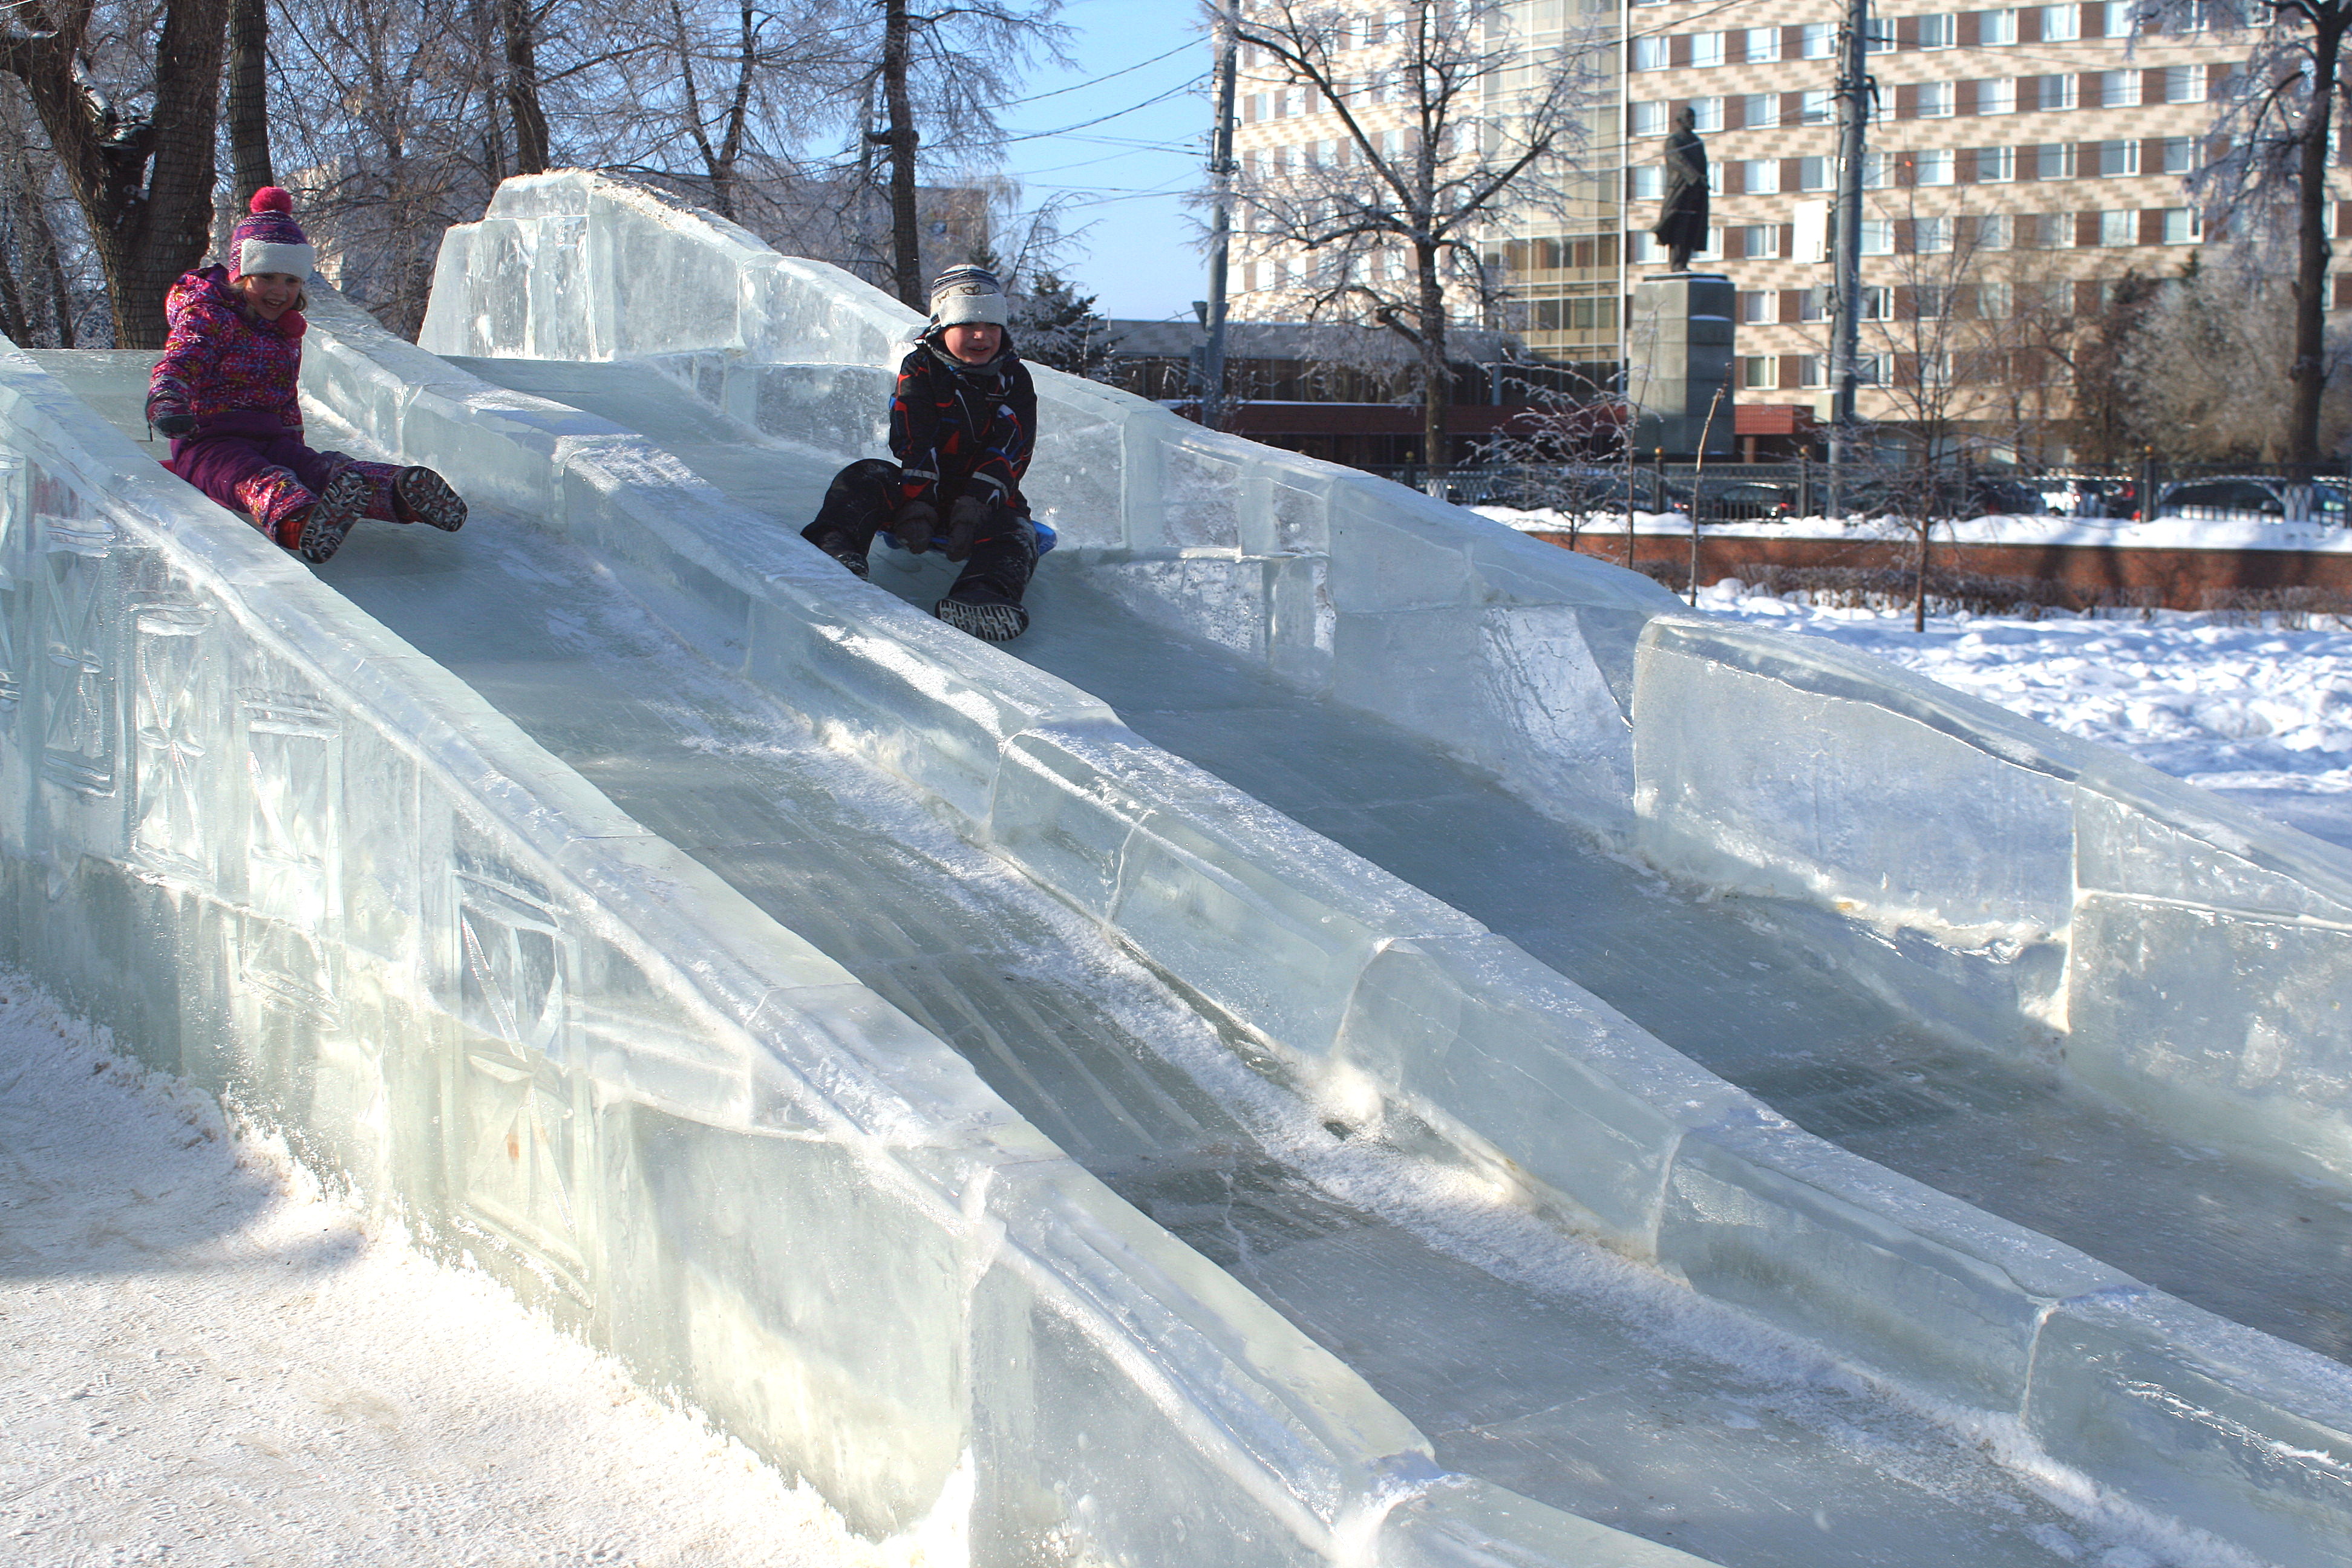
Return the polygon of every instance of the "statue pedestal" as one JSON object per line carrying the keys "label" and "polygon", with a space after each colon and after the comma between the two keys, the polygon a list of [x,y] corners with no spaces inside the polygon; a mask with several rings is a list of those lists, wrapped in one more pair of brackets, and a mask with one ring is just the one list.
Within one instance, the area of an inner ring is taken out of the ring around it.
{"label": "statue pedestal", "polygon": [[[1728,458],[1736,450],[1732,390],[1729,382],[1735,354],[1734,285],[1723,275],[1687,272],[1643,276],[1634,287],[1628,334],[1627,391],[1636,406],[1635,446],[1642,455],[1661,447],[1670,458],[1697,456],[1704,428],[1708,458]],[[1709,407],[1719,389],[1723,394],[1710,429],[1706,429]]]}

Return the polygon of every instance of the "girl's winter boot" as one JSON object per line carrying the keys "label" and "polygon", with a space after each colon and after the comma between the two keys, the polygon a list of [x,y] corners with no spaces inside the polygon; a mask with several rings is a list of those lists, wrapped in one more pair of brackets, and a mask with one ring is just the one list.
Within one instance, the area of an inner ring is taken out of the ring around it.
{"label": "girl's winter boot", "polygon": [[373,482],[357,466],[347,466],[337,472],[298,521],[297,537],[291,544],[306,561],[321,564],[336,553],[353,524],[362,518],[373,494]]}
{"label": "girl's winter boot", "polygon": [[394,512],[404,521],[422,521],[448,532],[462,529],[468,514],[467,504],[438,473],[427,468],[414,466],[403,468],[393,481]]}

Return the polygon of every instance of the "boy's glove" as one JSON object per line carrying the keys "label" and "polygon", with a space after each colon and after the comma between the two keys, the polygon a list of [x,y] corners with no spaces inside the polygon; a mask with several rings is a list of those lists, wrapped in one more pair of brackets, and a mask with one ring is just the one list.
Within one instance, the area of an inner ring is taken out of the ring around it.
{"label": "boy's glove", "polygon": [[173,405],[151,400],[146,409],[147,421],[157,433],[174,437],[187,434],[194,428],[196,421],[193,415]]}
{"label": "boy's glove", "polygon": [[937,510],[929,503],[918,500],[905,503],[894,515],[890,531],[902,548],[910,553],[919,555],[926,552],[933,542],[938,522]]}
{"label": "boy's glove", "polygon": [[950,524],[944,552],[950,561],[960,563],[967,558],[990,516],[991,507],[987,501],[976,496],[963,495],[951,503]]}

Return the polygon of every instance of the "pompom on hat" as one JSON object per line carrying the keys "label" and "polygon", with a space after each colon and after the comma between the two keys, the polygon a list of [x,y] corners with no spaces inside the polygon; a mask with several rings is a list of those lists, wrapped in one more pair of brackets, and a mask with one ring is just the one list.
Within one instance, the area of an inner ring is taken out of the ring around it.
{"label": "pompom on hat", "polygon": [[1009,304],[999,279],[984,268],[968,265],[950,268],[932,282],[929,294],[931,322],[936,328],[964,324],[1009,324]]}
{"label": "pompom on hat", "polygon": [[272,185],[259,188],[251,198],[249,215],[236,224],[231,234],[229,269],[232,278],[258,273],[284,273],[307,280],[316,266],[316,251],[292,216],[293,197],[286,189]]}

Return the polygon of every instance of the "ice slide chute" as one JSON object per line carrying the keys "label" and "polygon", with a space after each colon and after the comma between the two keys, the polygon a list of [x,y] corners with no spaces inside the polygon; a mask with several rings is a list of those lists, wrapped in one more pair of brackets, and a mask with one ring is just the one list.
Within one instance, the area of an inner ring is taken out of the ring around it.
{"label": "ice slide chute", "polygon": [[[849,585],[690,480],[674,458],[603,424],[474,384],[328,310],[311,355],[314,392],[377,439],[463,472],[467,487],[585,540],[681,634],[811,715],[829,734],[916,782],[966,831],[1090,912],[1276,1053],[1274,1069],[1357,1117],[1382,1094],[1421,1110],[1470,1154],[1518,1159],[1531,1195],[1549,1197],[1635,1257],[1653,1257],[1878,1371],[1998,1410],[2010,1399],[2053,1454],[2143,1501],[2281,1561],[2329,1561],[2341,1534],[2326,1460],[2341,1450],[2343,1397],[2305,1358],[2206,1321],[2088,1263],[1796,1135],[1504,943],[1132,741],[1089,700]],[[1339,679],[1369,589],[1447,581],[1478,616],[1530,608],[1549,614],[1549,642],[1507,625],[1454,643],[1454,668],[1482,700],[1547,688],[1558,648],[1591,666],[1549,710],[1551,730],[1506,777],[1539,778],[1575,743],[1619,760],[1633,632],[1659,597],[1597,573],[1561,578],[1541,552],[1470,533],[1444,510],[1367,487],[1342,529],[1417,566],[1454,557],[1451,580],[1299,552],[1286,563],[1218,545],[1106,545],[1086,566],[1142,611],[1223,629],[1230,642],[1306,682]],[[1347,476],[1192,432],[1115,395],[1078,387],[1151,442],[1197,443],[1191,457],[1157,455],[1157,480],[1177,474],[1200,521],[1252,489],[1307,543]],[[700,383],[763,423],[856,432],[872,418],[873,369],[782,370],[699,354]],[[625,189],[571,177],[575,248],[617,259],[677,243],[672,275],[710,280],[730,232]],[[1399,1533],[1465,1495],[1391,1462],[1380,1495],[1402,1498],[1379,1560],[1400,1560]],[[814,269],[753,259],[749,268],[814,279],[807,321],[853,332],[872,297]],[[1485,1489],[1486,1530],[1499,1536],[1567,1521]],[[785,1463],[824,1475],[810,1433],[768,1433]],[[268,1036],[257,1072],[306,1060],[299,1030]],[[593,302],[593,276],[564,277],[551,241],[550,300]],[[1017,1444],[983,1456],[982,1490],[1023,1474]],[[1127,487],[1137,473],[1076,445],[1068,462]],[[1445,655],[1446,606],[1421,604],[1424,641]],[[1567,1560],[1635,1544],[1593,1533]],[[1002,1523],[1001,1498],[984,1494],[970,1517]],[[1153,584],[1174,585],[1190,602],[1154,609]],[[649,1368],[695,1387],[712,1367],[677,1368]],[[1256,471],[1201,482],[1210,459]],[[1392,666],[1409,676],[1416,655],[1400,633]],[[1481,742],[1500,756],[1530,725]],[[774,285],[734,280],[738,302]]]}

